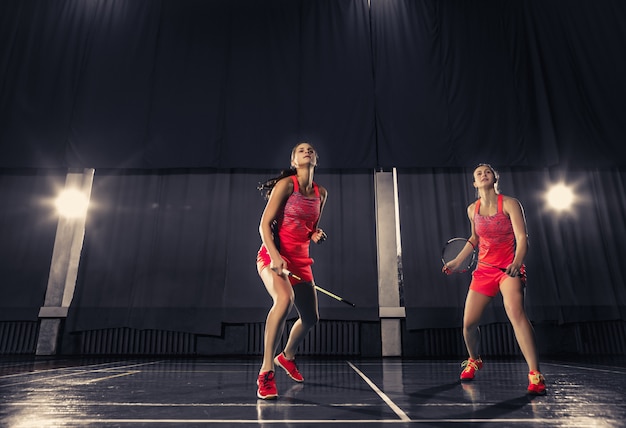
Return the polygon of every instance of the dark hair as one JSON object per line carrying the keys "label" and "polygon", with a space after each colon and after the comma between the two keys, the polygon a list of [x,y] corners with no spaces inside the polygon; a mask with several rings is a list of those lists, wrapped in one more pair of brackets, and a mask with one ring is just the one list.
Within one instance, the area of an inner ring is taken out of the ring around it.
{"label": "dark hair", "polygon": [[[298,172],[296,170],[293,166],[288,170],[282,170],[279,175],[264,182],[260,182],[257,188],[261,193],[263,193],[266,200],[268,199],[273,189],[277,182],[286,177],[294,175]],[[312,146],[308,141],[300,141],[292,148],[290,161],[293,161],[295,154],[297,148],[302,144],[308,144]],[[315,159],[317,165],[318,158],[317,151],[315,151]]]}
{"label": "dark hair", "polygon": [[287,170],[282,170],[279,175],[264,182],[259,182],[257,188],[264,196],[267,201],[274,187],[278,181],[282,179],[296,174],[298,172],[293,168]]}

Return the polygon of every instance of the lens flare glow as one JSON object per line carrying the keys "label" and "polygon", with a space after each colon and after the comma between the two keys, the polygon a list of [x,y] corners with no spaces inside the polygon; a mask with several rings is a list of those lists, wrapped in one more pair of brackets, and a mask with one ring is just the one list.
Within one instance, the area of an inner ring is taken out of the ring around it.
{"label": "lens flare glow", "polygon": [[546,201],[549,207],[554,210],[559,211],[566,211],[571,209],[575,201],[575,195],[573,189],[569,186],[563,183],[558,183],[549,188],[546,194]]}
{"label": "lens flare glow", "polygon": [[86,214],[88,206],[88,200],[84,193],[76,189],[68,189],[61,192],[55,201],[55,205],[60,215],[69,218],[77,218],[84,217]]}

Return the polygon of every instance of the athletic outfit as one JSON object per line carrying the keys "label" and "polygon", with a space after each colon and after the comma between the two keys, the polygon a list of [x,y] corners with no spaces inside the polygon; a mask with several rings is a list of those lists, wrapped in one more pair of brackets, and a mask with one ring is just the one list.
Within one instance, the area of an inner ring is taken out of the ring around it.
{"label": "athletic outfit", "polygon": [[[503,211],[503,195],[498,195],[497,204],[497,212],[492,216],[482,216],[479,212],[481,200],[476,201],[473,221],[475,231],[479,238],[478,249],[478,264],[472,275],[469,289],[493,298],[498,292],[503,281],[510,277],[499,268],[505,268],[514,260],[516,245],[515,237],[511,220]],[[539,371],[531,371],[528,375],[529,385],[527,390],[529,394],[542,395],[546,393],[545,379]],[[463,370],[460,376],[461,381],[470,381],[474,379],[475,373],[483,367],[483,362],[480,357],[476,359],[469,358],[462,363]],[[519,271],[522,283],[526,284],[526,267],[522,265]]]}
{"label": "athletic outfit", "polygon": [[[274,242],[278,249],[281,256],[287,264],[286,269],[301,279],[297,280],[291,276],[287,277],[292,285],[300,282],[313,282],[313,276],[311,266],[314,262],[309,254],[310,240],[320,216],[321,206],[321,199],[318,185],[313,182],[314,197],[307,197],[300,193],[299,185],[296,175],[291,176],[294,188],[292,193],[288,198],[283,209],[278,215],[272,227]],[[257,397],[261,399],[274,399],[278,397],[275,381],[275,375],[273,371],[259,373],[257,381]],[[296,382],[303,382],[304,379],[298,370],[294,360],[288,360],[282,353],[274,358],[274,364],[284,369],[288,376]],[[271,258],[265,245],[261,245],[257,255],[257,268],[259,272],[271,264]]]}
{"label": "athletic outfit", "polygon": [[[478,249],[478,264],[472,275],[472,280],[470,284],[470,289],[493,298],[497,293],[502,282],[510,277],[499,268],[505,268],[513,261],[515,254],[515,237],[511,220],[503,211],[503,195],[498,195],[497,212],[494,216],[483,216],[479,214],[481,199],[476,200],[473,220],[475,231],[479,238]],[[522,283],[526,282],[526,273],[525,266],[521,265],[520,272]]]}
{"label": "athletic outfit", "polygon": [[[291,176],[294,187],[293,192],[286,201],[284,208],[278,215],[274,229],[274,241],[281,255],[287,264],[287,269],[302,280],[299,281],[290,276],[289,279],[292,285],[298,282],[313,282],[313,276],[311,266],[315,261],[309,256],[309,249],[311,236],[319,219],[321,206],[321,199],[318,185],[313,183],[315,197],[307,197],[300,193],[299,185],[296,175]],[[257,256],[257,266],[259,272],[272,262],[266,246],[262,244]]]}

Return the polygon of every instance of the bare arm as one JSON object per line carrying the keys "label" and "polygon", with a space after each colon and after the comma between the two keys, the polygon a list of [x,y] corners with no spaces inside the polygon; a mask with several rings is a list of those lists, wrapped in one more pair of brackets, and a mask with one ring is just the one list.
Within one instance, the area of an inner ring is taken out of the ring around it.
{"label": "bare arm", "polygon": [[313,232],[311,236],[311,240],[316,243],[319,243],[325,239],[326,239],[326,235],[322,229],[318,227],[323,211],[327,198],[327,190],[319,185],[320,198],[321,200],[320,210],[320,214],[318,220],[314,226]]}
{"label": "bare arm", "polygon": [[293,181],[289,178],[284,178],[277,182],[272,191],[269,198],[260,220],[259,231],[263,244],[267,249],[271,259],[270,268],[281,274],[283,269],[287,267],[284,260],[281,256],[275,243],[273,237],[271,224],[277,217],[280,211],[293,191]]}
{"label": "bare arm", "polygon": [[475,203],[474,203],[467,207],[467,214],[470,222],[471,230],[471,235],[468,239],[468,241],[459,254],[454,259],[450,261],[443,267],[442,271],[449,274],[450,272],[455,270],[462,261],[465,260],[476,247],[478,243],[478,237],[475,232],[473,218],[474,211],[475,207]]}
{"label": "bare arm", "polygon": [[518,200],[514,198],[505,198],[503,210],[509,217],[511,221],[516,241],[516,249],[514,259],[510,265],[506,269],[506,274],[513,276],[517,275],[527,253],[528,247],[528,243],[526,223],[525,217],[522,206]]}
{"label": "bare arm", "polygon": [[478,246],[479,238],[475,231],[475,227],[473,219],[475,210],[476,202],[474,202],[468,206],[467,211],[468,218],[470,222],[471,232],[471,234],[468,240],[470,243],[471,241],[472,249],[477,247]]}

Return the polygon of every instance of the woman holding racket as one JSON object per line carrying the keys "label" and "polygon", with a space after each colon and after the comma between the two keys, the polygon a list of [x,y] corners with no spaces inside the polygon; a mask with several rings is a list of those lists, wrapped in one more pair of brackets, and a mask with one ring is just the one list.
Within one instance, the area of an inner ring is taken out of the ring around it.
{"label": "woman holding racket", "polygon": [[529,378],[528,393],[538,395],[546,394],[545,380],[540,371],[533,329],[524,309],[524,288],[526,280],[526,274],[523,262],[528,249],[526,224],[522,206],[517,199],[500,194],[498,187],[498,174],[489,164],[478,164],[473,173],[473,184],[477,191],[478,199],[467,207],[467,213],[471,227],[471,235],[466,245],[456,258],[444,265],[443,271],[448,274],[477,247],[478,251],[478,262],[473,274],[466,299],[463,320],[463,333],[469,358],[461,364],[464,368],[460,376],[462,381],[472,380],[476,372],[484,366],[478,351],[480,337],[479,324],[484,308],[500,290],[502,295],[506,313],[513,327],[517,341],[529,368]]}
{"label": "woman holding racket", "polygon": [[[267,204],[262,215],[259,228],[262,244],[257,256],[257,270],[273,302],[265,323],[263,362],[257,380],[257,397],[261,399],[274,399],[278,396],[274,375],[275,366],[281,367],[296,383],[304,380],[295,363],[295,353],[307,333],[319,321],[318,305],[311,266],[313,262],[309,255],[309,242],[319,243],[327,236],[317,226],[327,198],[327,190],[313,182],[314,172],[318,159],[315,149],[307,142],[301,142],[294,147],[291,154],[291,169],[261,185],[258,189],[266,191]],[[281,353],[276,355],[277,348],[285,326],[286,319],[294,304],[299,316],[291,330],[285,347]]]}

